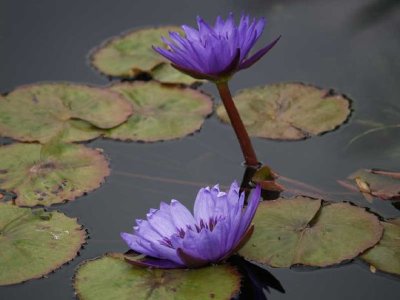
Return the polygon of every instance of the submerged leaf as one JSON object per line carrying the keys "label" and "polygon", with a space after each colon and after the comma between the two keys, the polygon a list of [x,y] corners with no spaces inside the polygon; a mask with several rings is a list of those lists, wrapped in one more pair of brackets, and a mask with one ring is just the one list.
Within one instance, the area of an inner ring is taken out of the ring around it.
{"label": "submerged leaf", "polygon": [[240,277],[236,269],[228,265],[211,266],[206,268],[186,270],[177,269],[175,270],[164,270],[135,267],[124,261],[123,254],[109,254],[95,260],[86,262],[80,266],[76,273],[74,285],[78,298],[82,300],[140,299],[161,299],[165,300],[174,299],[194,299],[204,300],[202,299],[228,300],[238,292],[240,287]]}
{"label": "submerged leaf", "polygon": [[26,206],[42,205],[47,206],[56,203],[60,203],[66,200],[72,200],[99,187],[103,181],[105,177],[109,175],[108,163],[102,154],[97,151],[81,145],[65,144],[57,148],[56,154],[47,153],[44,155],[42,151],[44,146],[37,144],[13,144],[0,147],[0,171],[0,188],[15,191],[18,196],[15,201],[17,205]]}
{"label": "submerged leaf", "polygon": [[[350,103],[348,99],[342,95],[334,93],[330,90],[326,90],[299,83],[281,83],[246,89],[239,92],[234,98],[235,103],[240,113],[244,123],[250,135],[258,137],[283,140],[295,140],[307,138],[333,130],[346,121],[350,113]],[[229,123],[229,119],[223,105],[220,105],[217,110],[218,117],[225,123]]]}
{"label": "submerged leaf", "polygon": [[49,273],[74,258],[85,241],[86,233],[77,222],[76,220],[68,217],[61,213],[55,211],[51,212],[46,212],[41,209],[36,210],[32,210],[28,208],[20,208],[10,204],[0,203],[0,285],[6,285],[18,283],[31,279],[39,278]]}
{"label": "submerged leaf", "polygon": [[135,113],[129,118],[127,122],[118,127],[106,131],[105,137],[121,140],[141,141],[150,142],[180,138],[192,133],[200,129],[205,119],[212,111],[212,102],[209,96],[194,89],[163,85],[153,81],[148,82],[136,82],[132,84],[127,83],[115,84],[110,89],[121,94],[127,100],[132,104]]}
{"label": "submerged leaf", "polygon": [[19,87],[0,100],[0,135],[23,141],[37,141],[45,143],[58,135],[62,135],[65,142],[89,140],[98,137],[103,132],[99,129],[111,128],[123,123],[132,113],[132,109],[129,103],[120,97],[117,93],[104,89],[69,83],[44,83],[24,86]]}
{"label": "submerged leaf", "polygon": [[255,230],[252,237],[240,253],[247,259],[275,267],[288,267],[298,264],[321,267],[336,264],[355,257],[378,242],[382,235],[383,229],[376,216],[367,212],[363,209],[346,203],[327,203],[305,197],[297,197],[292,199],[280,199],[273,201],[266,201],[260,204],[254,219]]}
{"label": "submerged leaf", "polygon": [[[347,188],[354,190],[358,190],[364,194],[369,194],[375,197],[379,198],[383,200],[400,200],[400,172],[385,171],[374,169],[360,169],[352,174],[348,177],[349,181],[338,181],[341,185]],[[355,184],[351,184],[353,180]]]}
{"label": "submerged leaf", "polygon": [[371,269],[375,268],[389,273],[400,275],[400,219],[394,219],[383,222],[381,222],[384,227],[384,233],[382,238],[378,244],[369,250],[361,256],[362,259],[371,265]]}

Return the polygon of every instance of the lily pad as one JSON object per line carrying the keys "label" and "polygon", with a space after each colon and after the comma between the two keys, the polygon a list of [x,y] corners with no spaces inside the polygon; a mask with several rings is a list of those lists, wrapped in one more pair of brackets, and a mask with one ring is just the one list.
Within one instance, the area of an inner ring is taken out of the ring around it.
{"label": "lily pad", "polygon": [[362,259],[377,269],[393,274],[400,275],[400,219],[393,219],[385,222],[381,222],[384,227],[384,233],[382,238],[378,244],[374,247],[369,250],[361,256]]}
{"label": "lily pad", "polygon": [[123,260],[123,254],[109,254],[98,259],[87,262],[80,266],[76,273],[74,285],[78,298],[82,300],[93,300],[130,299],[138,300],[143,299],[149,300],[154,299],[172,300],[187,299],[213,299],[217,300],[222,299],[230,299],[239,291],[240,285],[240,277],[235,268],[228,265],[211,266],[206,268],[186,270],[177,269],[167,270],[139,268],[131,265]]}
{"label": "lily pad", "polygon": [[[175,78],[179,77],[186,81],[191,77],[187,76],[179,75],[179,72],[171,67],[154,70],[157,66],[167,64],[167,60],[152,49],[152,46],[162,45],[161,36],[168,37],[170,31],[183,33],[182,29],[177,26],[163,26],[161,27],[140,29],[132,31],[120,36],[112,38],[93,52],[91,59],[93,66],[99,70],[103,74],[116,77],[132,78],[144,72],[149,74],[155,72],[159,80],[163,80],[165,76],[167,82],[171,77]],[[166,73],[167,68],[174,75],[170,75]],[[194,78],[189,80],[193,82]]]}
{"label": "lily pad", "polygon": [[192,89],[173,86],[169,86],[154,82],[136,82],[132,84],[126,83],[112,85],[111,90],[118,92],[126,99],[130,101],[134,110],[134,114],[129,118],[127,122],[118,127],[106,131],[105,136],[112,139],[138,141],[152,142],[164,140],[169,140],[183,137],[200,129],[205,119],[212,111],[212,101],[208,95]]}
{"label": "lily pad", "polygon": [[42,209],[32,210],[28,208],[21,208],[10,204],[0,203],[0,247],[1,251],[0,260],[0,285],[6,285],[19,283],[30,279],[39,278],[58,268],[75,257],[84,242],[86,237],[86,233],[78,223],[76,219],[70,218],[59,212],[46,212]]}
{"label": "lily pad", "polygon": [[150,73],[153,78],[154,79],[160,82],[170,84],[178,84],[193,85],[196,83],[200,83],[201,81],[185,74],[177,70],[170,65],[172,64],[167,63],[163,63],[154,68]]}
{"label": "lily pad", "polygon": [[[346,121],[350,114],[350,102],[345,96],[334,93],[330,90],[326,90],[311,86],[299,83],[281,83],[246,89],[239,92],[234,98],[235,103],[246,127],[251,136],[273,139],[284,140],[297,140],[306,138],[324,133],[333,130]],[[220,119],[225,123],[229,123],[229,119],[223,105],[220,105],[217,109],[217,113]]]}
{"label": "lily pad", "polygon": [[99,187],[109,173],[108,162],[100,152],[81,145],[69,144],[65,144],[59,145],[56,154],[52,155],[47,150],[46,146],[35,144],[13,144],[0,147],[0,189],[13,190],[17,195],[16,204],[22,206],[48,205],[74,199]]}
{"label": "lily pad", "polygon": [[104,89],[69,83],[46,83],[23,86],[18,88],[0,100],[0,135],[23,141],[38,141],[44,143],[62,132],[65,142],[90,140],[102,134],[101,129],[112,128],[124,122],[132,113],[132,108],[129,103],[120,97],[117,93]]}
{"label": "lily pad", "polygon": [[378,242],[382,236],[383,228],[376,216],[367,212],[363,209],[346,203],[328,203],[306,197],[296,197],[291,199],[280,199],[273,201],[267,201],[260,204],[254,219],[255,230],[252,237],[239,253],[247,259],[275,267],[289,267],[297,264],[321,267],[337,264],[355,257]]}
{"label": "lily pad", "polygon": [[339,181],[339,183],[348,188],[354,190],[358,190],[364,194],[369,194],[375,197],[379,198],[383,200],[400,200],[400,172],[395,172],[378,170],[374,169],[362,169],[355,172],[348,177],[349,181]]}

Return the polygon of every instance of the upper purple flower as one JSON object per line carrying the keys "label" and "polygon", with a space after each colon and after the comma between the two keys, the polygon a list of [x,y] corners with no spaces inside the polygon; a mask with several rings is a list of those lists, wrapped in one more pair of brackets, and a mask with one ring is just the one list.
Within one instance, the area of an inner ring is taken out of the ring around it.
{"label": "upper purple flower", "polygon": [[240,193],[238,184],[233,182],[228,193],[220,191],[218,186],[202,188],[198,193],[194,206],[194,215],[177,200],[172,200],[169,205],[163,202],[160,205],[160,209],[151,209],[147,216],[147,220],[136,220],[137,225],[133,229],[133,233],[121,233],[121,236],[131,249],[147,256],[143,259],[139,260],[134,259],[128,261],[134,264],[158,268],[194,268],[221,261],[227,258],[242,247],[250,237],[253,231],[252,221],[259,202],[261,189],[258,185],[249,198],[247,206],[244,210],[244,193]]}
{"label": "upper purple flower", "polygon": [[182,37],[178,32],[170,32],[171,41],[163,37],[162,40],[170,48],[168,49],[157,47],[152,48],[172,62],[172,66],[185,73],[196,78],[202,79],[219,80],[228,78],[237,71],[250,67],[264,55],[276,44],[280,37],[275,40],[248,58],[249,53],[263,32],[265,25],[265,19],[261,18],[257,20],[255,18],[251,20],[248,15],[242,15],[238,26],[235,25],[233,14],[231,13],[225,22],[219,15],[213,27],[206,23],[201,17],[197,17],[198,30],[185,25],[182,26],[186,36]]}

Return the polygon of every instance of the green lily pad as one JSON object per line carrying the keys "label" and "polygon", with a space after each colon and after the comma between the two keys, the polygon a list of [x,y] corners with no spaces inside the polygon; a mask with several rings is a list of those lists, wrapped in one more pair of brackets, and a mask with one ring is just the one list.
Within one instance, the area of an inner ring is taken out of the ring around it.
{"label": "green lily pad", "polygon": [[147,73],[155,77],[156,80],[168,83],[177,83],[190,84],[199,81],[183,74],[172,68],[166,59],[152,49],[152,46],[162,45],[161,36],[168,37],[171,30],[183,34],[182,28],[175,26],[161,26],[163,27],[149,28],[135,30],[121,36],[113,38],[97,49],[92,55],[91,59],[93,66],[102,73],[106,75],[115,77],[132,78],[142,73]]}
{"label": "green lily pad", "polygon": [[276,267],[289,267],[297,264],[322,267],[336,264],[355,257],[378,242],[382,236],[383,228],[376,216],[367,212],[363,209],[346,203],[328,203],[306,197],[296,197],[292,199],[280,199],[273,201],[267,201],[260,204],[254,219],[255,230],[251,238],[240,252],[241,255],[250,260]]}
{"label": "green lily pad", "polygon": [[59,212],[46,212],[42,209],[32,210],[28,208],[21,208],[10,204],[0,203],[0,247],[1,251],[0,260],[0,285],[6,285],[19,283],[30,279],[39,278],[53,271],[74,258],[85,241],[86,233],[78,223],[76,219],[70,218]]}
{"label": "green lily pad", "polygon": [[85,300],[90,300],[133,299],[137,300],[144,299],[148,300],[152,299],[175,300],[191,299],[196,300],[213,299],[217,300],[222,299],[229,299],[239,292],[240,284],[240,277],[236,269],[228,265],[221,265],[189,270],[175,269],[170,270],[150,269],[135,267],[124,261],[123,254],[109,254],[98,259],[86,262],[80,266],[76,273],[74,285],[78,299]]}
{"label": "green lily pad", "polygon": [[374,247],[364,253],[361,257],[363,260],[377,269],[390,273],[400,275],[400,219],[393,219],[385,222],[381,222],[384,227],[384,233],[382,238],[378,244]]}
{"label": "green lily pad", "polygon": [[369,194],[375,197],[379,198],[383,200],[400,200],[400,172],[395,172],[385,171],[373,169],[361,169],[348,176],[349,182],[345,181],[339,181],[339,183],[348,188],[354,190],[358,189],[361,193],[365,194]]}
{"label": "green lily pad", "polygon": [[205,119],[212,111],[212,101],[209,96],[196,90],[174,86],[163,85],[158,82],[142,82],[115,84],[110,89],[120,93],[123,97],[131,102],[135,113],[129,118],[127,122],[115,128],[106,131],[105,137],[121,140],[139,141],[152,142],[164,140],[169,140],[183,137],[200,129]]}
{"label": "green lily pad", "polygon": [[192,85],[196,83],[200,83],[201,81],[185,74],[179,71],[174,68],[168,63],[163,63],[154,68],[150,73],[153,78],[154,79],[160,82],[170,84],[179,84]]}
{"label": "green lily pad", "polygon": [[[251,136],[273,139],[284,140],[297,140],[306,138],[327,132],[333,130],[346,121],[350,114],[350,104],[348,99],[342,95],[333,93],[331,90],[326,90],[311,86],[299,83],[281,83],[246,89],[240,91],[234,98],[235,103],[245,125],[248,131]],[[217,109],[217,113],[220,119],[225,123],[229,123],[229,119],[223,105],[220,105]]]}
{"label": "green lily pad", "polygon": [[117,93],[104,89],[69,83],[46,83],[23,86],[18,88],[0,100],[0,135],[23,141],[38,141],[44,143],[63,132],[65,142],[90,140],[102,134],[101,129],[112,128],[124,122],[132,113],[132,109],[129,103],[120,97]]}
{"label": "green lily pad", "polygon": [[16,204],[22,206],[48,205],[74,199],[99,187],[109,173],[108,162],[100,152],[96,150],[88,148],[82,145],[68,144],[63,144],[59,146],[55,154],[48,153],[47,145],[31,144],[13,144],[0,147],[0,189],[13,190],[17,195]]}

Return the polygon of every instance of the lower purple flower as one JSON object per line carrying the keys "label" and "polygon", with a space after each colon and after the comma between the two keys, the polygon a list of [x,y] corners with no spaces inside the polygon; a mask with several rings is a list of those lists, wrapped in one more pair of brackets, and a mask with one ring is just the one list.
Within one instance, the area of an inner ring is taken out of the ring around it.
{"label": "lower purple flower", "polygon": [[244,193],[240,193],[238,184],[233,182],[228,192],[220,192],[218,184],[212,188],[207,187],[199,190],[194,206],[194,217],[186,207],[176,200],[172,200],[169,205],[163,202],[160,205],[160,209],[151,209],[147,215],[147,220],[136,220],[137,225],[132,233],[121,233],[121,236],[131,249],[147,256],[142,259],[128,259],[132,264],[157,268],[197,268],[213,263],[217,263],[224,260],[236,252],[247,242],[251,235],[254,227],[251,223],[259,202],[261,190],[258,185],[249,198],[247,207],[244,209]]}

